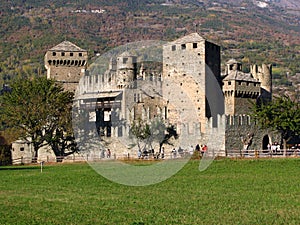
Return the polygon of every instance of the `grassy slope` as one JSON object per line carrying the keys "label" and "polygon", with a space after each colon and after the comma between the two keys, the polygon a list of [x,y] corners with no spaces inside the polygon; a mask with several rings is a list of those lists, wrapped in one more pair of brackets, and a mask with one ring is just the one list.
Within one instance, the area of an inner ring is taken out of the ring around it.
{"label": "grassy slope", "polygon": [[297,159],[247,160],[243,161],[225,160],[215,161],[205,172],[199,173],[198,168],[198,161],[193,161],[186,165],[184,169],[168,180],[156,185],[144,187],[128,187],[113,183],[103,178],[96,173],[86,164],[46,166],[42,174],[36,166],[26,167],[8,167],[0,168],[0,224],[300,224],[299,168],[300,158]]}

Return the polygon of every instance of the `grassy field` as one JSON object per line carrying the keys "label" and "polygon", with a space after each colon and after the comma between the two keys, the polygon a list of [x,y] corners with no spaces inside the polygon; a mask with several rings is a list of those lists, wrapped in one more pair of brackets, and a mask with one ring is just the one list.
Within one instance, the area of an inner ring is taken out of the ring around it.
{"label": "grassy field", "polygon": [[87,164],[73,164],[45,165],[42,174],[38,166],[0,167],[0,224],[300,224],[300,158],[295,159],[284,159],[232,160],[226,159],[214,161],[212,165],[204,172],[199,172],[198,167],[199,161],[191,161],[178,173],[166,181],[155,185],[143,187],[130,187],[110,182],[99,175]]}

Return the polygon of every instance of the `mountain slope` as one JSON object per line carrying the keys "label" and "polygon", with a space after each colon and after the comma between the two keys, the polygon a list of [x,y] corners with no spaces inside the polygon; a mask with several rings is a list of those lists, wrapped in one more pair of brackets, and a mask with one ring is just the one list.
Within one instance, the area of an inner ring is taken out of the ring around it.
{"label": "mountain slope", "polygon": [[222,57],[224,62],[229,58],[234,57],[243,62],[246,69],[248,64],[255,63],[259,64],[263,62],[276,64],[274,71],[276,77],[275,84],[288,84],[285,75],[287,71],[292,75],[300,71],[300,18],[296,15],[287,13],[284,7],[290,5],[299,6],[298,1],[261,1],[267,3],[269,7],[258,7],[254,0],[217,0],[213,2],[209,0],[115,0],[108,1],[104,0],[81,0],[77,1],[57,0],[48,1],[42,0],[9,0],[2,3],[0,11],[0,73],[1,77],[0,83],[7,82],[14,76],[29,76],[33,73],[44,74],[43,58],[46,50],[66,39],[89,51],[89,55],[92,60],[97,53],[101,54],[111,48],[134,41],[149,39],[169,41],[189,33],[196,31],[208,39],[222,46]]}

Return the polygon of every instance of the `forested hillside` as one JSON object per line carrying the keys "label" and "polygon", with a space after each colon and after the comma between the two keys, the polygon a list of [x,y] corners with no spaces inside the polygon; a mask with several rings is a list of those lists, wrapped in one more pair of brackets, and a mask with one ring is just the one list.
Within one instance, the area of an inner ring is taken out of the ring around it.
{"label": "forested hillside", "polygon": [[0,17],[0,35],[1,39],[0,46],[0,84],[7,82],[15,76],[28,76],[45,74],[43,63],[45,51],[64,40],[72,41],[81,47],[88,50],[91,61],[97,53],[102,53],[113,47],[135,41],[148,39],[161,40],[172,40],[186,34],[196,31],[208,39],[222,46],[222,61],[225,62],[229,58],[236,58],[245,64],[244,69],[251,63],[274,63],[274,82],[276,86],[285,85],[285,89],[295,90],[291,85],[297,83],[299,79],[294,79],[293,84],[288,80],[286,74],[293,76],[300,71],[300,17],[295,13],[290,13],[287,3],[296,4],[294,0],[258,1],[247,0],[231,1],[219,0],[215,1],[203,0],[112,0],[80,0],[76,1],[58,0],[47,1],[43,0],[7,0],[1,2]]}

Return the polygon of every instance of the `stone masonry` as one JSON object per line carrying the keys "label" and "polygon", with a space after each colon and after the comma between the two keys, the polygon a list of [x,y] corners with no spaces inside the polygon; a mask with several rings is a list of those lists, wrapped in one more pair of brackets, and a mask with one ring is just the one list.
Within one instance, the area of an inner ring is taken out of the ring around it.
{"label": "stone masonry", "polygon": [[45,66],[47,70],[47,79],[54,79],[58,82],[63,84],[63,87],[67,90],[71,91],[75,91],[81,78],[85,73],[87,66],[88,55],[86,50],[80,48],[74,44],[68,41],[65,41],[47,51],[45,58]]}
{"label": "stone masonry", "polygon": [[[206,40],[197,33],[193,33],[163,45],[163,58],[161,71],[147,71],[147,66],[140,62],[137,56],[126,51],[111,59],[107,70],[98,74],[87,70],[88,52],[69,42],[65,41],[46,52],[45,59],[45,66],[47,70],[47,77],[52,78],[62,83],[66,89],[73,91],[77,89],[75,100],[78,108],[87,110],[87,118],[85,122],[95,126],[98,133],[107,144],[107,148],[117,147],[121,154],[127,147],[117,143],[118,138],[128,135],[129,126],[121,126],[121,121],[132,121],[138,118],[148,120],[156,117],[160,117],[170,124],[175,124],[179,134],[191,135],[191,145],[205,144],[222,156],[229,155],[232,150],[253,149],[265,149],[267,144],[278,140],[279,136],[271,130],[259,130],[249,114],[251,106],[259,100],[270,101],[272,96],[272,66],[263,64],[262,66],[252,65],[249,73],[242,72],[242,64],[234,59],[229,60],[226,64],[225,71],[221,74],[221,57],[220,46]],[[192,107],[197,118],[191,121],[179,121],[177,102],[184,104],[180,108],[181,112]],[[148,85],[134,89],[140,82]],[[164,90],[165,98],[160,97]],[[222,96],[216,94],[219,89]],[[212,80],[215,85],[209,85]]]}

